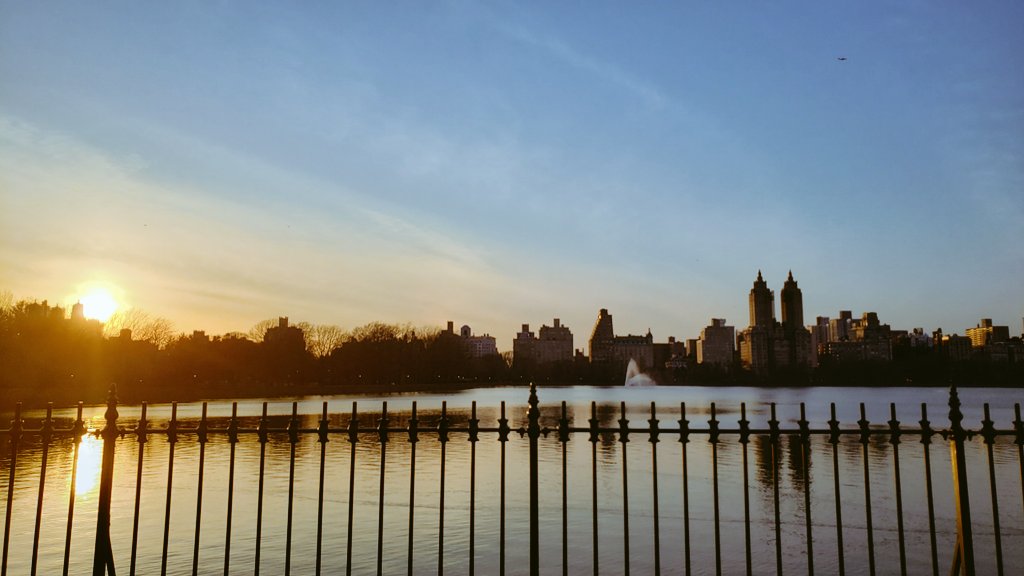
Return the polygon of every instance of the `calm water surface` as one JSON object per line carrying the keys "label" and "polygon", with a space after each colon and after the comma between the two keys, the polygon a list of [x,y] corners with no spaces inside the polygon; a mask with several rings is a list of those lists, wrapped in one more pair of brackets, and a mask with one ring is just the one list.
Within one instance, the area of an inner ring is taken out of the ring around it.
{"label": "calm water surface", "polygon": [[[723,428],[736,428],[742,401],[753,427],[765,427],[773,401],[783,428],[795,428],[804,401],[812,428],[826,428],[831,401],[844,428],[856,428],[861,401],[872,424],[885,427],[893,401],[903,426],[916,428],[925,402],[933,428],[948,427],[945,389],[776,389],[699,387],[625,388],[577,387],[541,389],[542,425],[555,428],[563,400],[574,426],[585,427],[595,400],[602,427],[617,427],[623,401],[632,427],[646,427],[653,400],[661,428],[676,428],[683,401],[692,427],[706,429],[713,401]],[[624,572],[624,506],[628,506],[630,570],[635,574],[654,573],[654,484],[656,479],[662,574],[684,574],[682,452],[678,434],[664,433],[656,446],[644,434],[633,433],[625,447],[609,434],[596,445],[599,563],[604,574]],[[392,434],[385,459],[383,573],[405,573],[408,560],[410,497],[414,498],[413,552],[417,575],[438,573],[442,451],[436,434],[422,433],[416,446],[415,491],[410,490],[411,447],[406,434]],[[815,571],[824,574],[838,571],[832,447],[824,437],[813,437],[806,476],[798,442],[784,437],[777,467],[785,573],[807,573],[805,494],[810,493]],[[417,402],[421,426],[435,426],[444,400],[454,425],[464,425],[474,399],[482,427],[497,427],[498,407],[505,400],[511,427],[525,426],[526,390],[517,386],[439,393],[295,398],[303,427],[315,428],[326,400],[333,428],[346,426],[355,400],[367,426],[373,426],[385,400],[394,426],[406,426],[413,400]],[[444,573],[468,574],[472,445],[464,433],[453,433],[444,451]],[[193,434],[182,434],[174,449],[168,548],[168,574],[191,574],[198,499],[199,446]],[[376,573],[381,450],[376,434],[363,434],[356,446],[351,560],[354,574]],[[170,447],[165,436],[155,434],[141,447],[143,459],[137,574],[161,572]],[[313,574],[315,569],[321,444],[314,435],[303,435],[295,448],[291,574]],[[218,433],[206,444],[198,573],[224,573],[230,443]],[[353,453],[345,434],[332,434],[326,448],[322,548],[323,573],[343,573],[347,561],[349,476]],[[283,574],[285,565],[291,447],[285,434],[274,434],[266,449],[260,572]],[[255,573],[260,445],[255,435],[243,435],[236,447],[230,561],[232,574]],[[592,574],[592,446],[586,433],[575,433],[566,447],[570,574]],[[75,444],[63,437],[48,447],[38,574],[61,573]],[[500,446],[495,433],[482,433],[476,446],[475,564],[478,574],[497,574],[499,553]],[[705,435],[692,435],[688,450],[691,561],[694,574],[714,573],[715,556],[712,451]],[[899,573],[893,448],[882,435],[869,445],[868,481],[878,573]],[[862,444],[847,435],[838,447],[845,563],[848,574],[867,574],[867,512]],[[735,436],[724,436],[717,449],[721,553],[726,574],[744,570],[743,450]],[[910,435],[899,448],[907,558],[910,574],[932,574],[924,473],[924,446]],[[752,554],[755,573],[775,573],[773,464],[768,439],[755,435],[748,446]],[[1001,540],[1007,574],[1024,566],[1024,506],[1018,450],[1010,437],[999,437],[994,451]],[[19,447],[13,496],[9,574],[29,574],[42,451],[37,437],[28,437]],[[513,433],[506,447],[506,573],[526,574],[528,565],[528,441]],[[90,573],[102,442],[88,435],[81,444],[77,468],[70,574]],[[542,565],[544,573],[561,574],[562,449],[555,433],[540,440]],[[117,443],[112,531],[118,572],[129,573],[139,444],[130,434]],[[968,452],[976,551],[983,573],[995,573],[995,532],[985,444],[975,437]],[[935,435],[931,453],[940,573],[948,571],[955,535],[948,447]],[[1013,404],[1024,401],[1020,389],[966,389],[961,391],[966,427],[979,428],[985,402],[998,429],[1012,428]],[[6,513],[10,459],[9,439],[0,435],[0,508]],[[264,400],[238,402],[243,427],[256,427]],[[226,427],[232,402],[215,400],[208,405],[211,427]],[[274,427],[284,427],[292,411],[292,400],[268,400]],[[198,424],[201,402],[177,406],[183,429]],[[163,428],[170,417],[171,405],[150,405],[151,426]],[[121,427],[135,427],[139,406],[120,406]],[[88,428],[102,427],[103,406],[93,406],[84,412]],[[26,414],[26,426],[37,428],[44,412]],[[65,428],[74,418],[74,409],[56,411]],[[629,482],[624,503],[623,473]]]}

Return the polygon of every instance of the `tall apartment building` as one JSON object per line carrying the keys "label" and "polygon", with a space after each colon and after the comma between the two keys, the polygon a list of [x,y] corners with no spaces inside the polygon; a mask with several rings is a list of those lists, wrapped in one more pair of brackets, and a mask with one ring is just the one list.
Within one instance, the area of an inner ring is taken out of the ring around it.
{"label": "tall apartment building", "polygon": [[814,325],[808,325],[808,329],[815,333],[819,342],[826,342],[832,340],[831,335],[831,322],[829,317],[825,316],[817,316]]}
{"label": "tall apartment building", "polygon": [[780,294],[780,302],[782,322],[782,327],[787,336],[791,335],[799,331],[804,330],[803,321],[803,314],[802,293],[792,275],[792,271],[789,271],[788,277]]}
{"label": "tall apartment building", "polygon": [[850,330],[853,322],[852,316],[852,312],[848,310],[840,310],[838,318],[830,320],[830,336],[829,341],[844,341],[849,339]]}
{"label": "tall apartment building", "polygon": [[1008,326],[994,326],[991,318],[983,318],[976,327],[967,329],[965,334],[971,341],[973,348],[983,348],[987,345],[1009,341],[1010,338]]}
{"label": "tall apartment building", "polygon": [[970,338],[966,336],[960,336],[956,334],[948,335],[944,335],[941,328],[933,332],[933,345],[936,352],[940,357],[953,361],[961,361],[968,360],[972,355],[972,342]]}
{"label": "tall apartment building", "polygon": [[645,335],[636,335],[616,336],[614,339],[612,353],[614,363],[624,366],[631,360],[635,360],[640,370],[648,370],[654,367],[654,349],[653,336],[649,330]]}
{"label": "tall apartment building", "polygon": [[[305,337],[302,329],[295,326],[289,326],[289,317],[278,317],[278,326],[269,328],[265,331],[264,338],[264,343],[269,346],[278,346],[300,350],[305,350]],[[201,331],[196,331],[193,335],[194,338],[200,335],[204,338],[207,336]]]}
{"label": "tall apartment building", "polygon": [[653,337],[649,330],[645,335],[637,335],[615,336],[612,316],[607,309],[600,309],[589,343],[590,347],[590,360],[592,364],[603,364],[609,366],[625,366],[631,359],[636,361],[643,371],[654,366],[654,350]]}
{"label": "tall apartment building", "polygon": [[595,323],[589,342],[590,359],[591,363],[603,364],[611,362],[613,358],[614,332],[612,316],[607,309],[602,308]]}
{"label": "tall apartment building", "polygon": [[560,319],[555,318],[552,326],[542,325],[536,337],[529,329],[529,324],[523,324],[521,330],[513,341],[513,361],[534,364],[545,364],[561,362],[568,362],[573,360],[573,337],[569,328],[561,324]]}
{"label": "tall apartment building", "polygon": [[770,328],[775,325],[774,300],[774,293],[767,287],[767,283],[763,279],[760,269],[758,275],[750,292],[749,297],[750,326]]}
{"label": "tall apartment building", "polygon": [[755,372],[764,372],[777,368],[807,366],[812,364],[812,341],[810,332],[803,326],[802,292],[790,271],[781,293],[782,324],[776,321],[774,311],[774,293],[769,290],[760,270],[749,295],[750,325],[740,333],[737,339],[741,362],[744,367]]}
{"label": "tall apartment building", "polygon": [[886,362],[892,360],[892,342],[890,325],[881,324],[876,312],[863,312],[861,319],[852,319],[851,311],[841,311],[839,321],[833,320],[831,326],[832,338],[823,349],[823,354],[838,362],[853,361],[881,361]]}
{"label": "tall apartment building", "polygon": [[710,325],[703,329],[696,343],[697,359],[698,364],[710,364],[724,366],[728,366],[732,364],[735,347],[735,327],[726,325],[726,320],[713,318]]}

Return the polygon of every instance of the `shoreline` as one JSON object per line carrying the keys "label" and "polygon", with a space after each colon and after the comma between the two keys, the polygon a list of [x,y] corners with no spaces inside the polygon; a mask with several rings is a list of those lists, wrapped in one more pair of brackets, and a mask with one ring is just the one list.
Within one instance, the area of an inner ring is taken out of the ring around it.
{"label": "shoreline", "polygon": [[[149,389],[140,394],[118,386],[118,404],[162,403],[264,398],[273,399],[311,396],[360,395],[372,396],[384,393],[433,393],[484,388],[515,387],[529,388],[529,383],[508,381],[496,382],[461,381],[430,385],[379,385],[355,387],[338,385],[305,384],[240,386],[236,384],[205,385],[199,389],[182,388],[173,392]],[[809,388],[948,388],[954,383],[907,382],[903,383],[869,384],[853,382],[840,382],[830,383],[737,381],[693,383],[692,382],[657,384],[658,387],[671,388],[697,387],[710,388],[744,387],[758,389]],[[50,402],[55,409],[74,407],[80,402],[87,406],[105,405],[107,392],[82,394],[75,397],[66,393],[41,397],[36,390],[16,389],[6,393],[0,403],[0,413],[12,414],[19,403],[23,410],[45,409]],[[625,385],[606,382],[537,382],[539,388],[570,388],[576,386],[621,387]],[[958,388],[1024,389],[1024,383],[1016,384],[1003,382],[989,383],[955,383]]]}

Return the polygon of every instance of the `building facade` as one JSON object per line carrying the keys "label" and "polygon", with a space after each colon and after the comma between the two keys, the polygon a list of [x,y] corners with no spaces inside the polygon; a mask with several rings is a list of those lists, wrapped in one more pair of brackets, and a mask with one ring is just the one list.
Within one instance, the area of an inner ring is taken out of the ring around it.
{"label": "building facade", "polygon": [[536,336],[529,328],[529,324],[523,324],[521,330],[513,341],[513,362],[517,363],[538,365],[572,361],[574,356],[573,336],[569,328],[561,324],[560,319],[554,318],[552,326],[542,325]]}
{"label": "building facade", "polygon": [[1010,341],[1008,326],[994,326],[991,318],[984,318],[973,328],[968,328],[964,334],[971,339],[972,347],[977,348],[983,348],[988,345]]}
{"label": "building facade", "polygon": [[[488,334],[477,336],[473,335],[471,327],[467,325],[462,325],[458,335],[460,337],[463,348],[467,356],[471,358],[482,358],[498,354],[496,343],[496,339]],[[453,328],[454,323],[449,320],[446,331],[450,334],[454,334]]]}
{"label": "building facade", "polygon": [[600,309],[599,314],[594,326],[589,342],[590,361],[594,364],[606,364],[611,363],[613,359],[614,331],[612,315],[605,309]]}
{"label": "building facade", "polygon": [[710,325],[703,329],[696,343],[697,363],[722,366],[728,366],[732,365],[735,349],[735,327],[726,325],[726,319],[713,318]]}
{"label": "building facade", "polygon": [[736,336],[741,364],[745,369],[760,373],[768,372],[778,368],[809,367],[813,365],[814,350],[811,333],[803,324],[802,292],[790,271],[781,293],[782,323],[775,321],[774,304],[774,294],[768,288],[760,270],[749,295],[750,315],[750,325]]}

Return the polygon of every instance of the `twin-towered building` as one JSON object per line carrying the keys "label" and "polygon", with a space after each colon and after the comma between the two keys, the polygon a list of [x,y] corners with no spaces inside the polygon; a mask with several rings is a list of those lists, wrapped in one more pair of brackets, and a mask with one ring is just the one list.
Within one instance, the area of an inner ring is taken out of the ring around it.
{"label": "twin-towered building", "polygon": [[750,325],[736,336],[742,366],[757,373],[784,368],[803,368],[812,365],[811,333],[803,326],[803,313],[802,292],[790,272],[781,292],[781,323],[776,320],[774,302],[775,293],[770,290],[759,271],[749,295]]}
{"label": "twin-towered building", "polygon": [[654,343],[652,334],[616,336],[613,319],[607,309],[600,309],[589,339],[589,358],[574,350],[572,332],[555,317],[552,327],[543,325],[535,335],[525,323],[513,342],[513,361],[521,366],[549,365],[562,362],[581,361],[613,373],[633,359],[643,371],[686,367],[687,362],[729,368],[737,362],[744,369],[763,374],[779,370],[805,370],[826,362],[834,363],[893,360],[893,342],[910,347],[921,346],[940,348],[952,359],[967,358],[982,348],[994,358],[1009,358],[1010,363],[1024,355],[1018,340],[1011,342],[1007,326],[993,326],[991,319],[984,319],[964,337],[943,336],[940,330],[931,339],[920,327],[911,332],[894,330],[881,322],[876,312],[865,312],[857,319],[850,310],[841,310],[836,318],[818,316],[813,324],[805,325],[802,292],[790,271],[779,293],[781,322],[776,315],[775,294],[759,271],[748,296],[749,325],[738,333],[721,318],[713,318],[697,339],[688,341],[686,346],[672,338],[666,343]]}

